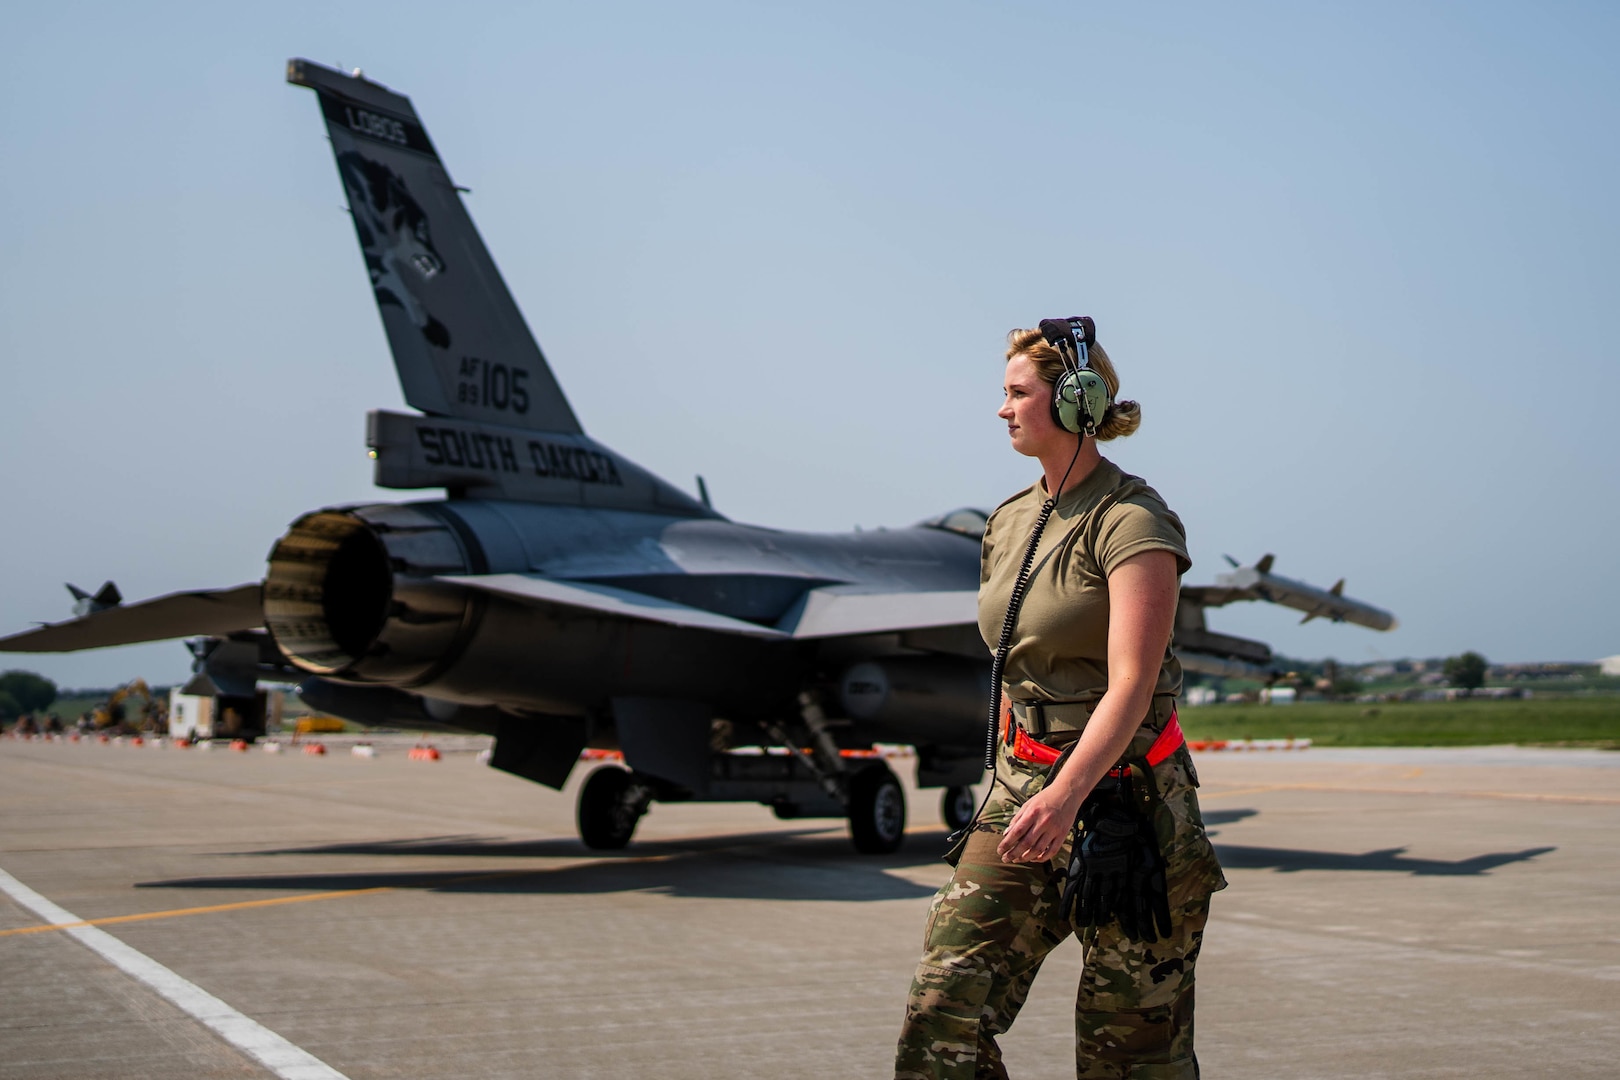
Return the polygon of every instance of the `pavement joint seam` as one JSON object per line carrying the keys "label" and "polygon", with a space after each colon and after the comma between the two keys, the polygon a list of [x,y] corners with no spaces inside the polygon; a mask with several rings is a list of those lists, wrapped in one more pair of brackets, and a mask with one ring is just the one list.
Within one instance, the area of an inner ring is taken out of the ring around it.
{"label": "pavement joint seam", "polygon": [[1337,792],[1347,793],[1439,796],[1594,805],[1620,805],[1620,797],[1561,795],[1554,794],[1466,790],[1452,791],[1433,789],[1336,785],[1309,783],[1292,783],[1249,787],[1218,791],[1200,790],[1200,799],[1284,791]]}

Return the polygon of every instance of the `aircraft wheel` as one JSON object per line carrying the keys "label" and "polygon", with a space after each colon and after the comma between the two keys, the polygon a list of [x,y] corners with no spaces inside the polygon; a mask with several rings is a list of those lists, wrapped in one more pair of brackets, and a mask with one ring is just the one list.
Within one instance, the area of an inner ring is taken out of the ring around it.
{"label": "aircraft wheel", "polygon": [[906,802],[899,780],[886,765],[874,765],[854,775],[849,782],[849,818],[851,838],[857,851],[867,854],[888,854],[899,849],[903,841],[906,821]]}
{"label": "aircraft wheel", "polygon": [[941,814],[944,822],[950,830],[955,831],[964,828],[973,821],[978,802],[970,786],[952,786],[945,789],[941,802]]}
{"label": "aircraft wheel", "polygon": [[602,766],[589,776],[582,787],[578,798],[576,819],[580,837],[587,847],[600,850],[617,850],[627,846],[645,808],[632,790],[633,780],[630,771],[614,766]]}

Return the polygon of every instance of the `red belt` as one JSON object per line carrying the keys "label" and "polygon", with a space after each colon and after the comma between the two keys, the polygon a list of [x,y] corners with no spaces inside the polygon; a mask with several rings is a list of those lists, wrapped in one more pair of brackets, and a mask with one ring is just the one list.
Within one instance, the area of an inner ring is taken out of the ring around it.
{"label": "red belt", "polygon": [[[1011,732],[1013,736],[1012,753],[1014,757],[1040,765],[1049,765],[1055,763],[1061,755],[1061,751],[1042,743],[1028,735],[1021,726],[1014,729],[1010,703],[1004,715],[1003,739]],[[1148,766],[1156,766],[1165,760],[1186,742],[1180,725],[1177,713],[1173,711],[1169,721],[1150,747],[1145,757]],[[1128,775],[1129,766],[1122,766],[1110,771],[1109,775],[1121,775],[1121,769]]]}

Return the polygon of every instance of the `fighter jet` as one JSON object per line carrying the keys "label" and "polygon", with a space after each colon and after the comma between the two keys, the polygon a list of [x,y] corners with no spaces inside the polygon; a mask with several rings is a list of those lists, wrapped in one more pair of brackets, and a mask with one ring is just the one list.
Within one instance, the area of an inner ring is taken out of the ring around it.
{"label": "fighter jet", "polygon": [[[781,816],[845,816],[857,850],[891,852],[902,843],[907,808],[896,776],[871,750],[876,742],[914,745],[920,787],[943,787],[946,820],[961,825],[974,809],[969,786],[981,778],[990,664],[975,621],[982,511],[960,509],[906,528],[838,534],[788,532],[737,523],[586,435],[498,272],[409,99],[357,73],[290,60],[287,81],[315,91],[406,401],[419,413],[369,412],[366,431],[379,487],[444,490],[444,498],[321,508],[299,517],[273,546],[263,580],[78,613],[79,618],[0,639],[0,651],[67,651],[192,635],[197,670],[248,704],[258,681],[292,681],[310,706],[367,724],[445,725],[494,735],[492,766],[560,789],[587,745],[622,749],[626,767],[602,766],[580,788],[577,823],[587,845],[622,848],[653,801],[760,801]],[[1255,668],[1270,660],[1267,647],[1203,630],[1191,653]]]}
{"label": "fighter jet", "polygon": [[1216,586],[1185,585],[1180,590],[1174,642],[1177,653],[1185,670],[1208,675],[1274,679],[1278,673],[1271,666],[1271,650],[1263,643],[1208,631],[1204,610],[1240,601],[1267,601],[1306,612],[1301,624],[1318,617],[1350,622],[1383,632],[1399,625],[1392,613],[1343,595],[1344,578],[1326,590],[1270,572],[1276,557],[1269,553],[1252,566],[1242,566],[1230,556],[1224,556],[1235,571],[1216,575]]}

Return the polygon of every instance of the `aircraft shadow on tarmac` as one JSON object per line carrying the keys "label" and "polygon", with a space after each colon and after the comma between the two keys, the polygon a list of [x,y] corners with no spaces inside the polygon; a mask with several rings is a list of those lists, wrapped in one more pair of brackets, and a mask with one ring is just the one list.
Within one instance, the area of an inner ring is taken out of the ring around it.
{"label": "aircraft shadow on tarmac", "polygon": [[[1415,876],[1478,876],[1505,865],[1529,860],[1557,849],[1551,846],[1531,848],[1515,852],[1489,853],[1453,861],[1407,857],[1405,846],[1377,850],[1356,854],[1221,843],[1213,829],[1210,834],[1224,869],[1271,869],[1287,873],[1303,871],[1376,871],[1406,873]],[[1210,811],[1203,815],[1207,827],[1230,824],[1258,815],[1258,810],[1246,808]]]}
{"label": "aircraft shadow on tarmac", "polygon": [[1229,869],[1274,869],[1280,872],[1294,872],[1315,870],[1342,871],[1350,870],[1399,872],[1419,876],[1479,876],[1504,865],[1526,861],[1557,849],[1551,846],[1526,849],[1515,852],[1489,853],[1453,861],[1406,857],[1404,846],[1356,854],[1295,849],[1215,844],[1223,868]]}
{"label": "aircraft shadow on tarmac", "polygon": [[1234,823],[1258,815],[1259,810],[1246,808],[1244,809],[1229,809],[1204,811],[1202,815],[1206,827],[1210,827]]}
{"label": "aircraft shadow on tarmac", "polygon": [[[206,877],[140,882],[138,888],[290,890],[312,892],[385,888],[445,892],[546,894],[603,894],[621,892],[655,892],[677,897],[702,898],[863,901],[922,898],[936,890],[891,874],[890,870],[936,864],[945,847],[945,829],[911,833],[903,850],[887,857],[854,854],[842,830],[813,829],[639,842],[621,852],[591,851],[575,840],[510,841],[469,836],[447,836],[235,853],[231,857],[344,856],[345,869],[291,874]],[[559,865],[437,870],[352,870],[355,856],[531,858],[570,860]]]}

